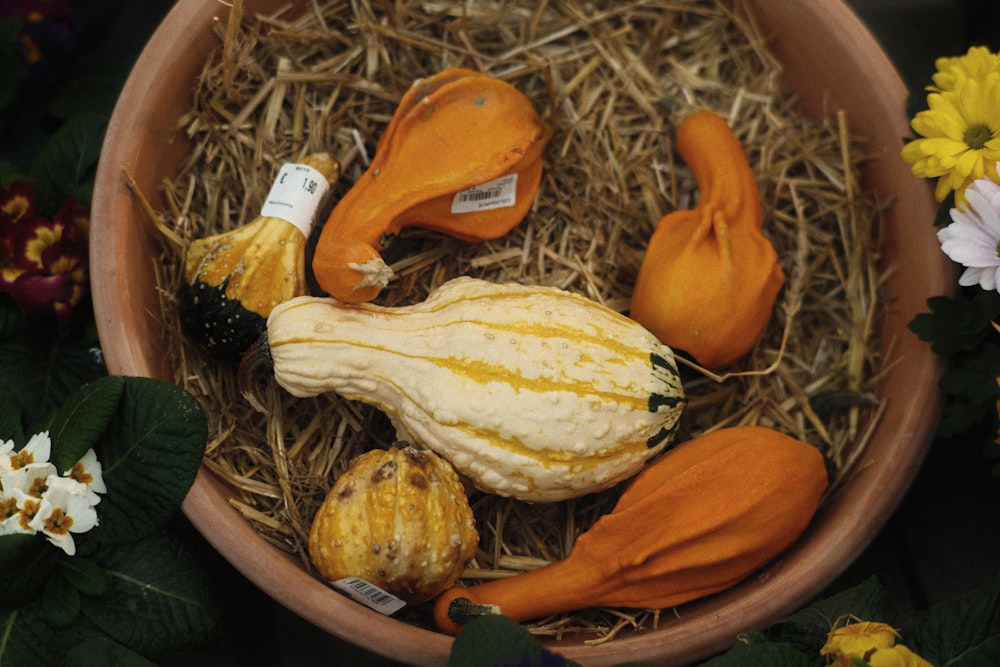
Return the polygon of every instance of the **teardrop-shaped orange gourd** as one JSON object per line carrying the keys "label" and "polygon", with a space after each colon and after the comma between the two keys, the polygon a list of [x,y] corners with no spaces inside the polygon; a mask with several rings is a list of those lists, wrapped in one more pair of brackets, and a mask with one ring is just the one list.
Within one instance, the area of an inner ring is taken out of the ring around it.
{"label": "teardrop-shaped orange gourd", "polygon": [[334,208],[320,234],[312,266],[319,286],[340,301],[358,303],[373,300],[393,275],[380,256],[383,239],[407,227],[419,227],[447,234],[465,241],[483,241],[501,237],[522,220],[531,207],[541,179],[543,151],[552,133],[526,96],[508,83],[472,70],[453,68],[415,82],[403,97],[387,129],[379,141],[371,165]]}
{"label": "teardrop-shaped orange gourd", "polygon": [[775,301],[785,279],[772,244],[762,233],[762,214],[757,183],[741,144],[724,118],[704,109],[683,119],[675,137],[678,151],[693,172],[701,194],[697,207],[664,215],[650,239],[631,298],[631,316],[652,331],[668,346],[688,353],[703,367],[716,371],[734,364],[755,346],[771,318]]}

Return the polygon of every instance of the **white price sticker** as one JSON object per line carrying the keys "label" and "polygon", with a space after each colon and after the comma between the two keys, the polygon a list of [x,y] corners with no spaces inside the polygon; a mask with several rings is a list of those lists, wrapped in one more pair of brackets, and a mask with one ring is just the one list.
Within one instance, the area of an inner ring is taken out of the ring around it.
{"label": "white price sticker", "polygon": [[451,213],[466,213],[514,206],[516,202],[516,188],[518,176],[514,173],[458,192],[454,195],[451,207]]}
{"label": "white price sticker", "polygon": [[366,580],[356,577],[349,577],[332,582],[333,587],[346,594],[354,600],[385,615],[391,615],[405,606],[405,602]]}
{"label": "white price sticker", "polygon": [[286,220],[302,231],[305,236],[309,236],[315,220],[317,210],[321,204],[329,188],[329,184],[322,173],[309,165],[293,163],[286,163],[282,167],[269,192],[260,214],[265,217],[277,217]]}

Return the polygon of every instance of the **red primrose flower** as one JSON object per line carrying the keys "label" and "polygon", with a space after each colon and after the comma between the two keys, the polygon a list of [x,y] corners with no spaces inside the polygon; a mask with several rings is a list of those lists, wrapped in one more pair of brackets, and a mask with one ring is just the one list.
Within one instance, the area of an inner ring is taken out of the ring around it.
{"label": "red primrose flower", "polygon": [[8,188],[0,189],[0,291],[10,295],[25,315],[36,316],[52,313],[62,327],[72,320],[75,308],[87,294],[89,281],[88,246],[90,207],[68,199],[50,220],[35,212],[36,196],[31,186],[23,181],[14,181]]}

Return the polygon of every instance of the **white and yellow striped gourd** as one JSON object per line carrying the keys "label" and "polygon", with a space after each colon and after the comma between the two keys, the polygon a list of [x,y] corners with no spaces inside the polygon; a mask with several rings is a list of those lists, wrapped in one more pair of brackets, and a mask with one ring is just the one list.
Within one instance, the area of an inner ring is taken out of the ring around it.
{"label": "white and yellow striped gourd", "polygon": [[268,320],[267,339],[276,380],[287,392],[300,397],[332,392],[377,406],[391,418],[400,438],[425,446],[443,457],[482,491],[533,502],[557,501],[602,490],[635,474],[645,462],[668,446],[686,401],[672,352],[644,327],[591,299],[555,288],[496,283],[461,277],[442,285],[420,304],[391,308],[368,304],[348,305],[329,298],[299,297],[275,307]]}

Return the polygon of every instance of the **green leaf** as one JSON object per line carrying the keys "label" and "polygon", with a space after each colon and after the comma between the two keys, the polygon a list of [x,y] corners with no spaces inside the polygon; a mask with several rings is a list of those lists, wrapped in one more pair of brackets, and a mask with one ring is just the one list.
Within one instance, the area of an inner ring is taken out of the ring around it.
{"label": "green leaf", "polygon": [[950,356],[961,351],[975,350],[987,337],[997,335],[991,323],[1000,316],[1000,294],[995,291],[976,290],[971,297],[962,294],[954,298],[940,296],[926,300],[931,312],[917,314],[909,324],[909,328],[922,340],[932,342],[932,351],[943,356]]}
{"label": "green leaf", "polygon": [[76,114],[97,114],[110,116],[133,64],[133,59],[122,56],[118,49],[104,45],[83,54],[74,62],[72,70],[64,81],[53,93],[52,99],[46,106],[46,112],[55,118],[66,119]]}
{"label": "green leaf", "polygon": [[39,597],[60,553],[58,549],[48,544],[40,535],[24,534],[7,534],[0,537],[0,613],[25,606]]}
{"label": "green leaf", "polygon": [[141,655],[115,642],[103,639],[91,639],[80,643],[69,650],[66,656],[66,664],[79,667],[156,667],[156,665]]}
{"label": "green leaf", "polygon": [[41,665],[63,665],[66,651],[79,640],[78,632],[73,627],[64,629],[54,628],[46,622],[38,604],[6,614],[0,613],[0,667],[37,667]]}
{"label": "green leaf", "polygon": [[109,573],[109,587],[106,595],[94,598],[85,596],[82,601],[83,613],[95,626],[126,647],[144,654],[167,652],[197,646],[211,638],[217,628],[220,608],[217,593],[207,573],[201,570],[196,559],[181,543],[164,531],[138,542],[108,547],[99,552],[98,563]]}
{"label": "green leaf", "polygon": [[87,451],[95,446],[104,434],[116,413],[125,385],[125,380],[118,376],[105,376],[86,385],[69,397],[56,413],[49,427],[49,432],[53,445],[52,461],[61,474],[71,468]]}
{"label": "green leaf", "polygon": [[706,662],[702,663],[702,667],[759,667],[763,665],[770,667],[810,667],[815,664],[813,657],[788,644],[775,642],[739,644],[725,653]]}
{"label": "green leaf", "polygon": [[170,382],[149,378],[125,377],[124,391],[118,410],[105,438],[96,451],[108,490],[98,508],[101,521],[96,531],[104,542],[125,542],[143,538],[158,530],[177,510],[193,482],[201,462],[208,436],[207,421],[200,403],[188,392]]}
{"label": "green leaf", "polygon": [[963,434],[982,423],[984,417],[990,409],[982,404],[973,405],[959,401],[947,401],[943,407],[937,429],[937,434],[945,438],[952,438]]}
{"label": "green leaf", "polygon": [[3,385],[18,401],[22,409],[26,423],[38,422],[46,415],[60,406],[78,389],[85,384],[107,373],[95,342],[83,337],[75,338],[52,337],[51,332],[40,332],[29,330],[22,334],[0,341],[0,366],[3,370]]}
{"label": "green leaf", "polygon": [[769,641],[786,643],[810,654],[817,654],[825,643],[830,630],[841,617],[850,614],[867,620],[876,619],[885,619],[889,613],[885,591],[876,578],[872,577],[855,586],[818,601],[775,624],[766,631]]}
{"label": "green leaf", "polygon": [[94,172],[100,152],[107,121],[106,116],[99,114],[80,114],[69,119],[47,140],[32,165],[31,172],[36,178],[38,189],[39,208],[54,207],[67,198],[72,198],[81,202],[91,201]]}
{"label": "green leaf", "polygon": [[0,388],[0,443],[13,439],[15,443],[26,443],[22,420],[22,409],[16,398],[5,388]]}
{"label": "green leaf", "polygon": [[78,554],[72,558],[59,559],[59,574],[82,593],[91,596],[100,596],[106,594],[108,587],[108,576],[106,571],[95,562]]}
{"label": "green leaf", "polygon": [[950,666],[974,667],[980,665],[992,667],[1000,663],[1000,577],[997,577],[991,584],[973,592],[936,605],[927,610],[912,615],[902,625],[903,643],[932,663],[941,667]]}
{"label": "green leaf", "polygon": [[526,665],[533,667],[546,664],[563,665],[575,665],[575,663],[558,658],[550,662],[543,660],[544,650],[540,642],[519,623],[503,615],[485,615],[473,619],[456,635],[446,667],[493,667],[497,665]]}
{"label": "green leaf", "polygon": [[80,611],[80,592],[61,576],[50,576],[47,580],[42,597],[42,613],[47,623],[53,627],[60,628],[67,628],[76,620]]}

